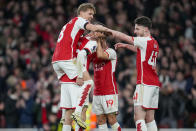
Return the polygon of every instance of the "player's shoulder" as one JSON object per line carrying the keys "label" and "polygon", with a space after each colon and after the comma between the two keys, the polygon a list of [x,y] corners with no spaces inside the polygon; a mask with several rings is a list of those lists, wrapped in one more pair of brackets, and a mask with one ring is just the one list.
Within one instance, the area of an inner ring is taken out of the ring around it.
{"label": "player's shoulder", "polygon": [[93,40],[89,40],[88,43],[90,44],[97,45],[97,41]]}
{"label": "player's shoulder", "polygon": [[116,55],[116,51],[115,50],[111,48],[108,48],[104,51],[109,52],[113,54]]}
{"label": "player's shoulder", "polygon": [[110,51],[117,52],[112,48],[108,48],[105,50]]}
{"label": "player's shoulder", "polygon": [[147,41],[152,40],[152,37],[142,37],[136,36],[138,37],[134,37],[134,40]]}

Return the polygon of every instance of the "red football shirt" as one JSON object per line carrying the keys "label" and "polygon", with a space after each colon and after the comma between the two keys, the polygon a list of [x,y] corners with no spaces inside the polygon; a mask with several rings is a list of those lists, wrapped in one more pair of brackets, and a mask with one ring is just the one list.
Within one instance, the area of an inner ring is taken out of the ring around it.
{"label": "red football shirt", "polygon": [[59,35],[59,38],[58,38],[55,50],[53,54],[52,61],[53,62],[61,61],[70,60],[76,57],[76,49],[78,42],[78,41],[80,37],[84,32],[85,28],[85,26],[88,22],[88,21],[80,17],[75,17],[63,27]]}
{"label": "red football shirt", "polygon": [[117,86],[116,84],[115,73],[117,60],[117,56],[115,51],[113,49],[109,48],[104,51],[108,54],[110,60],[105,60],[99,59],[96,57],[96,53],[94,53],[94,56],[90,56],[93,58],[91,58],[93,63],[94,71],[94,82],[95,86],[94,91],[94,95],[105,95],[118,94]]}
{"label": "red football shirt", "polygon": [[137,60],[136,64],[137,72],[137,84],[142,84],[156,86],[160,86],[160,84],[158,76],[156,72],[156,61],[159,51],[159,46],[157,42],[154,38],[150,37],[135,37],[133,38],[134,42],[134,46],[137,46]]}

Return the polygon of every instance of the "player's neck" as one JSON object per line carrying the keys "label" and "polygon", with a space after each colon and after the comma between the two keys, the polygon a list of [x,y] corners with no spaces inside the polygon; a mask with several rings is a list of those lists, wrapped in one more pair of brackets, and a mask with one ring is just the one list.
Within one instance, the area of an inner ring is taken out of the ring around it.
{"label": "player's neck", "polygon": [[145,34],[144,32],[144,37],[150,37],[151,36],[150,32],[146,32]]}
{"label": "player's neck", "polygon": [[78,15],[78,17],[80,17],[84,19],[85,19],[82,15]]}

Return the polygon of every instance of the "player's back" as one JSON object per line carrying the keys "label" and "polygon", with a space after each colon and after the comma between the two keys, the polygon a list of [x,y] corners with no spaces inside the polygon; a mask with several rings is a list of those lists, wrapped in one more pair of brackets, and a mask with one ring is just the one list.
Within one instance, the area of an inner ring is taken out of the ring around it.
{"label": "player's back", "polygon": [[159,51],[159,46],[157,42],[154,38],[150,37],[135,37],[134,40],[136,43],[135,45],[137,45],[137,42],[139,43],[140,41],[140,45],[137,50],[137,84],[141,84],[142,83],[148,85],[152,85],[159,86],[160,84],[156,71],[156,61]]}
{"label": "player's back", "polygon": [[80,17],[76,17],[71,20],[65,25],[63,27],[60,33],[57,41],[55,50],[53,55],[52,62],[61,61],[70,60],[76,57],[76,48],[78,41],[80,37],[84,32],[85,25],[87,22],[86,20]]}

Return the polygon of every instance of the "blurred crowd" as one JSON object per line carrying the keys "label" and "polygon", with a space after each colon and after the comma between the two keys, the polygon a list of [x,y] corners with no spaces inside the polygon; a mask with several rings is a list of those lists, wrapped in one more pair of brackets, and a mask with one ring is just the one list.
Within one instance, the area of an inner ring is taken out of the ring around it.
{"label": "blurred crowd", "polygon": [[[196,1],[192,0],[99,0],[16,0],[0,0],[0,128],[9,128],[42,127],[49,130],[56,130],[60,117],[58,106],[60,95],[60,86],[51,65],[51,59],[59,32],[65,23],[75,16],[78,5],[84,2],[89,2],[94,3],[98,13],[95,15],[95,19],[103,23],[108,27],[125,33],[133,36],[134,27],[133,22],[136,17],[143,15],[150,17],[153,21],[152,36],[156,38],[160,47],[160,51],[157,62],[158,72],[161,83],[159,102],[159,108],[156,112],[156,118],[158,127],[165,128],[196,128],[196,34]],[[136,79],[136,54],[126,49],[117,49],[118,61],[116,75],[119,91],[119,111],[118,120],[123,128],[130,128],[134,127],[133,112],[133,100],[132,98],[135,87]],[[120,41],[109,38],[108,42],[112,48],[115,43]]]}

